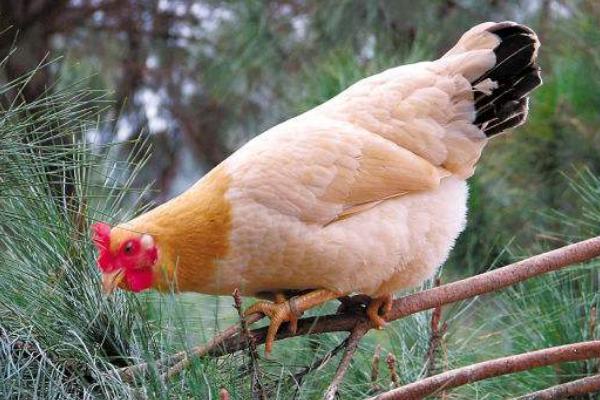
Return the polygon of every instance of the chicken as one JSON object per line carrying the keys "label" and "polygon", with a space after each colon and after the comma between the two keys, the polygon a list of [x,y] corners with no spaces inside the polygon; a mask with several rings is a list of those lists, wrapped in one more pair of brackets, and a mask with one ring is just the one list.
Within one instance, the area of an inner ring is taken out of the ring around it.
{"label": "chicken", "polygon": [[359,81],[326,103],[272,128],[247,143],[181,195],[132,220],[111,228],[103,223],[94,224],[93,237],[100,254],[98,262],[105,291],[110,292],[117,286],[135,292],[147,289],[201,292],[214,295],[229,295],[236,287],[244,295],[266,298],[250,307],[245,314],[262,313],[271,318],[265,350],[268,354],[281,323],[288,322],[293,331],[297,319],[305,310],[344,295],[360,292],[373,298],[366,311],[376,327],[382,327],[394,292],[419,284],[432,276],[447,257],[458,235],[464,229],[467,209],[467,182],[488,139],[525,122],[528,110],[528,93],[542,83],[536,60],[539,42],[531,28],[511,22],[486,22],[467,31],[452,49],[438,60],[397,67]]}

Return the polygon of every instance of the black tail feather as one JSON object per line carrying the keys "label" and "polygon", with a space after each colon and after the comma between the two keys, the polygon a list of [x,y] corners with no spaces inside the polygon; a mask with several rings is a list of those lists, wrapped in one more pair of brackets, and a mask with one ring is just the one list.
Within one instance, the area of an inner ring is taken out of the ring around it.
{"label": "black tail feather", "polygon": [[496,65],[472,83],[473,87],[487,79],[493,81],[496,87],[490,93],[476,92],[475,96],[476,124],[489,137],[521,124],[526,120],[528,108],[528,100],[527,95],[534,89],[541,84],[540,70],[536,62],[538,41],[534,32],[526,26],[509,23],[498,23],[487,30],[499,36],[502,41],[494,50],[496,57]]}
{"label": "black tail feather", "polygon": [[483,129],[487,137],[489,137],[502,132],[507,129],[517,126],[525,122],[528,111],[528,98],[523,98],[517,101],[514,100],[504,104],[502,115],[495,120],[489,121]]}

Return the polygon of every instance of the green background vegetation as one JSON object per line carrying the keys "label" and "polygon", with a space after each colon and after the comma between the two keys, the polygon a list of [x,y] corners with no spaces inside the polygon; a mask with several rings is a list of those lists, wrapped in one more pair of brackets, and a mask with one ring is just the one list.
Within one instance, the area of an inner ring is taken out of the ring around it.
{"label": "green background vegetation", "polygon": [[[151,360],[206,340],[217,330],[236,320],[230,299],[196,295],[171,296],[119,294],[109,300],[101,296],[87,225],[92,220],[118,222],[179,192],[255,134],[329,98],[362,77],[396,65],[440,56],[468,27],[486,20],[514,20],[532,25],[542,39],[541,61],[544,85],[533,94],[528,124],[489,143],[471,183],[469,224],[441,274],[442,283],[470,275],[599,233],[600,211],[600,27],[600,7],[597,1],[226,1],[0,1],[0,6],[0,262],[0,398],[158,398],[216,398],[222,386],[238,399],[251,397],[247,354],[197,361],[178,378],[163,384],[154,373],[129,387],[109,373],[113,368],[144,360]],[[597,338],[598,264],[594,262],[542,277],[489,296],[449,307],[443,311],[448,330],[436,358],[435,372],[499,356]],[[423,377],[430,333],[430,313],[423,313],[392,324],[385,331],[371,332],[361,344],[341,391],[342,399],[360,399],[371,393],[371,360],[376,344],[395,355],[403,384]],[[276,343],[273,359],[259,361],[269,398],[320,399],[334,372],[335,362],[297,382],[293,375],[338,344],[344,335],[331,334]],[[452,392],[453,398],[507,398],[599,372],[596,360],[538,369],[463,387]],[[385,389],[391,384],[383,359],[378,384]],[[333,303],[316,312],[333,311]]]}

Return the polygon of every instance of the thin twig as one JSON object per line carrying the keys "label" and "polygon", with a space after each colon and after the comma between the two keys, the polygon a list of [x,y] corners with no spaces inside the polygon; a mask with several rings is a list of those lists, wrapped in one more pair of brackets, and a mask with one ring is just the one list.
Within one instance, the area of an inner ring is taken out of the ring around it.
{"label": "thin twig", "polygon": [[251,386],[252,398],[255,399],[266,400],[267,397],[261,382],[262,376],[262,372],[258,363],[259,357],[256,344],[252,336],[249,334],[248,325],[243,315],[242,306],[242,300],[238,289],[236,288],[233,293],[234,305],[238,313],[241,331],[241,335],[246,339],[250,356],[250,366],[252,374],[252,382]]}
{"label": "thin twig", "polygon": [[315,360],[308,366],[304,368],[292,376],[293,379],[297,387],[300,387],[305,376],[311,372],[320,369],[326,365],[335,355],[345,347],[345,342],[343,341],[331,350],[321,357],[320,357]]}
{"label": "thin twig", "polygon": [[597,392],[600,391],[600,375],[594,375],[555,386],[519,397],[517,400],[553,400],[567,398],[571,398],[574,396]]}
{"label": "thin twig", "polygon": [[[593,340],[597,339],[596,329],[597,319],[597,310],[596,305],[592,305],[590,308],[589,332],[589,336],[588,340]],[[584,372],[590,373],[598,374],[599,370],[599,362],[596,358],[596,360],[590,360],[589,365],[589,370]]]}
{"label": "thin twig", "polygon": [[420,399],[441,389],[448,389],[497,376],[513,373],[558,363],[583,360],[600,356],[600,341],[588,341],[534,351],[517,355],[513,355],[483,362],[452,370],[427,378],[418,381],[376,396],[372,400]]}
{"label": "thin twig", "polygon": [[[200,345],[193,348],[189,351],[181,351],[161,361],[156,362],[156,368],[160,368],[175,364],[172,368],[179,371],[185,368],[189,363],[189,359],[194,356],[199,357],[207,354],[224,343],[228,339],[239,333],[240,326],[236,324],[229,327],[220,333],[214,336],[210,341],[205,344]],[[132,382],[135,378],[135,374],[145,375],[152,364],[146,363],[141,363],[114,370],[124,382]],[[253,314],[245,319],[248,325],[255,323],[264,317],[262,314]]]}
{"label": "thin twig", "polygon": [[370,326],[366,324],[359,324],[354,329],[346,341],[345,350],[334,377],[327,390],[324,395],[324,400],[334,400],[339,389],[339,387],[350,365],[353,356],[358,347],[358,345],[363,336],[367,333],[370,328]]}
{"label": "thin twig", "polygon": [[[600,236],[549,251],[489,272],[399,298],[394,301],[392,309],[386,316],[386,321],[393,321],[425,310],[452,303],[495,291],[536,276],[553,271],[600,256]],[[287,330],[283,330],[277,334],[276,340],[282,340],[290,337],[341,331],[351,332],[355,326],[369,320],[363,315],[345,313],[316,317],[304,318],[298,321],[298,328],[296,334],[292,334]],[[245,348],[244,341],[237,337],[231,337],[224,341],[224,346],[208,351],[211,356],[220,356],[233,353]],[[267,328],[258,328],[250,331],[257,344],[261,344],[265,342]]]}
{"label": "thin twig", "polygon": [[393,353],[389,352],[386,358],[386,362],[388,369],[390,377],[391,383],[390,387],[396,388],[400,386],[400,379],[396,369],[396,364],[397,360]]}

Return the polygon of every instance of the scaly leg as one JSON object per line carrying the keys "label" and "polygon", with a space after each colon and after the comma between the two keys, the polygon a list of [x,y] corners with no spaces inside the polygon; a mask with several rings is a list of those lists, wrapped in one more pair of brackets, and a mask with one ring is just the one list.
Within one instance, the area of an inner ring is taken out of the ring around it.
{"label": "scaly leg", "polygon": [[[297,325],[298,319],[300,315],[296,315],[293,311],[290,315],[289,324],[289,328],[290,333],[295,334],[297,330]],[[281,293],[276,293],[275,296],[274,303],[277,304],[282,304],[284,303],[289,300],[286,298],[285,294]]]}
{"label": "scaly leg", "polygon": [[[375,325],[377,329],[382,329],[387,323],[384,318],[391,309],[393,304],[393,298],[392,294],[388,294],[372,299],[367,308],[367,314],[370,319]],[[379,315],[380,310],[382,311],[382,316]]]}
{"label": "scaly leg", "polygon": [[290,321],[290,330],[295,333],[297,326],[297,320],[305,311],[331,300],[337,298],[343,294],[324,289],[320,289],[286,300],[282,293],[276,294],[274,303],[266,301],[259,301],[251,306],[244,312],[244,317],[256,313],[261,313],[269,317],[271,321],[267,333],[265,344],[265,356],[270,354],[274,340],[281,324]]}

